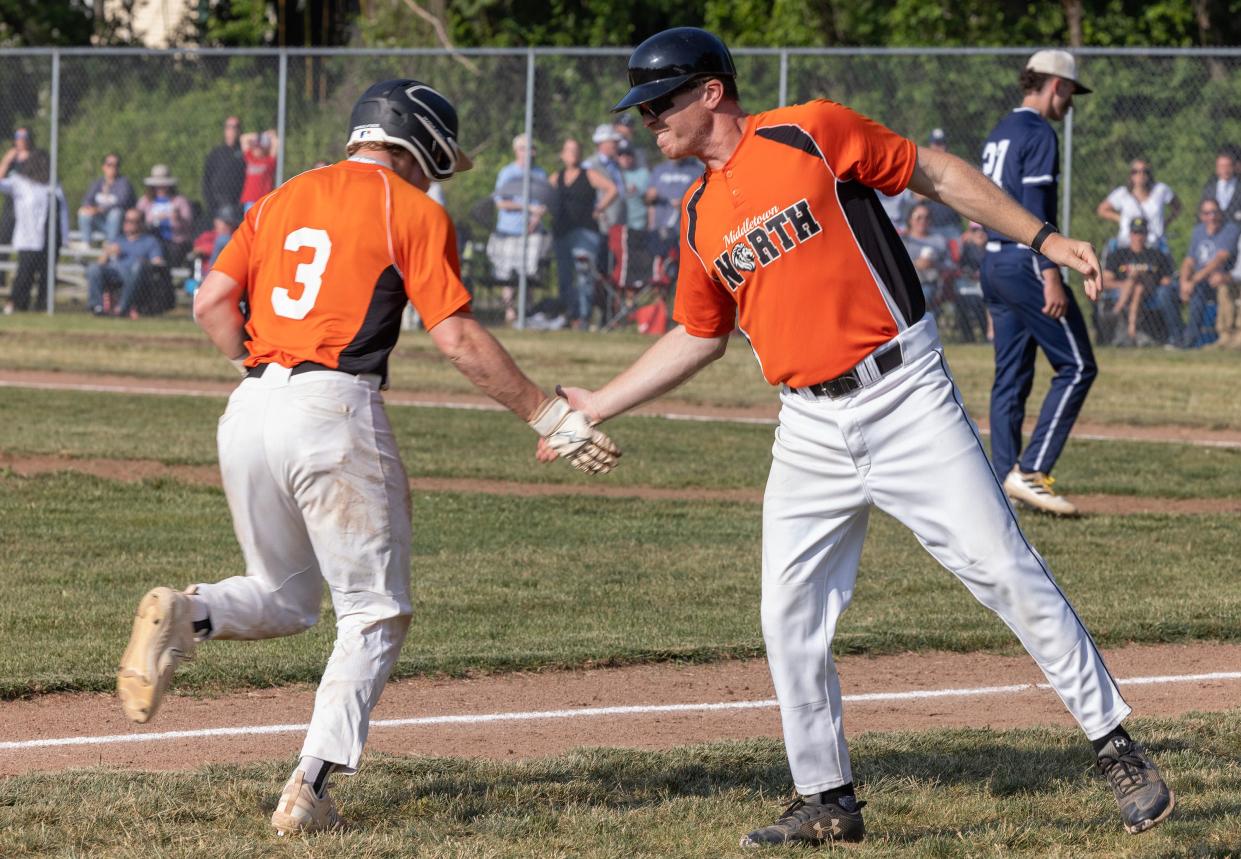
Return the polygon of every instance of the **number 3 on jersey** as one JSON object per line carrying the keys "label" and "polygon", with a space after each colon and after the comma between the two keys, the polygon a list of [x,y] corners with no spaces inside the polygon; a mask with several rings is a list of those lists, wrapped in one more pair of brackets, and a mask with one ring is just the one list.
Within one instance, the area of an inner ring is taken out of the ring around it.
{"label": "number 3 on jersey", "polygon": [[315,304],[322,284],[322,277],[328,263],[332,248],[329,234],[322,229],[303,227],[289,233],[284,242],[284,250],[294,252],[307,247],[314,249],[314,255],[309,262],[299,264],[295,272],[295,282],[303,286],[300,298],[292,299],[288,289],[279,286],[272,290],[273,309],[278,316],[299,320],[304,319]]}
{"label": "number 3 on jersey", "polygon": [[996,184],[1001,186],[1003,175],[1004,164],[1011,140],[1007,139],[987,142],[984,148],[983,157],[982,172]]}

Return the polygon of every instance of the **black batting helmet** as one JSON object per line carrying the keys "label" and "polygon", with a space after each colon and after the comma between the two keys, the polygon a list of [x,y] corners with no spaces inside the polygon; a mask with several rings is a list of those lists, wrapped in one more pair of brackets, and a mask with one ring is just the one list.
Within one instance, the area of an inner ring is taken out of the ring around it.
{"label": "black batting helmet", "polygon": [[695,78],[706,77],[734,78],[737,72],[729,50],[719,38],[706,30],[690,27],[680,27],[665,30],[645,40],[632,53],[628,62],[628,77],[631,88],[627,95],[611,109],[616,112],[642,104],[672,92]]}
{"label": "black batting helmet", "polygon": [[438,181],[446,180],[455,173],[470,169],[472,162],[457,143],[458,123],[456,111],[445,97],[427,84],[410,78],[375,83],[363,93],[352,110],[350,122],[351,130],[348,143],[385,142],[403,147],[412,154],[428,177]]}

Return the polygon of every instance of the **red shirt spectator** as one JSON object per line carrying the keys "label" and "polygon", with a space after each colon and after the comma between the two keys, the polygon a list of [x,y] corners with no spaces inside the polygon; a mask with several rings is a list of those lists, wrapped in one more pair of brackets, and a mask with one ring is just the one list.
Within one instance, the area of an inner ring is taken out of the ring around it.
{"label": "red shirt spectator", "polygon": [[274,131],[268,131],[261,134],[249,133],[242,136],[243,157],[245,162],[246,172],[240,200],[246,210],[263,196],[272,191],[275,183],[276,159],[273,154],[276,144],[276,135]]}

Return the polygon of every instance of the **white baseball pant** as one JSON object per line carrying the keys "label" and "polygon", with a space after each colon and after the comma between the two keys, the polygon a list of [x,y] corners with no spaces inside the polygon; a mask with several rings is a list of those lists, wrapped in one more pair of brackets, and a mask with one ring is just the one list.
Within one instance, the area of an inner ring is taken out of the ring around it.
{"label": "white baseball pant", "polygon": [[841,692],[830,649],[836,625],[851,599],[871,505],[890,514],[911,529],[925,548],[1012,629],[1089,738],[1098,738],[1118,726],[1129,711],[1090,636],[1039,556],[1024,536],[950,374],[932,317],[927,316],[899,336],[904,364],[842,399],[819,398],[784,389],[763,513],[762,626],[793,779],[799,793],[812,794],[853,781],[841,714]]}
{"label": "white baseball pant", "polygon": [[219,457],[225,492],[246,566],[246,575],[196,587],[209,606],[213,638],[253,640],[284,636],[302,631],[317,623],[324,582],[328,587],[337,621],[336,642],[320,683],[302,755],[337,763],[345,774],[356,769],[368,731],[370,712],[378,700],[405,637],[410,619],[411,510],[408,481],[378,389],[378,378],[322,370],[291,376],[287,368],[271,364],[261,378],[246,378],[233,393],[218,428]]}

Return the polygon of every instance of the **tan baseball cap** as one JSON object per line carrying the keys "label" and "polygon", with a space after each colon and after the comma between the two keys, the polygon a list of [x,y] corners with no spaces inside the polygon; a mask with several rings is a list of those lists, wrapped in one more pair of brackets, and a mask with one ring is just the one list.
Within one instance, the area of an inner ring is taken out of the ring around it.
{"label": "tan baseball cap", "polygon": [[1026,65],[1026,69],[1035,72],[1057,76],[1073,82],[1075,86],[1074,94],[1087,94],[1093,91],[1089,88],[1083,85],[1077,78],[1076,60],[1072,54],[1067,51],[1055,49],[1037,51],[1031,56]]}

